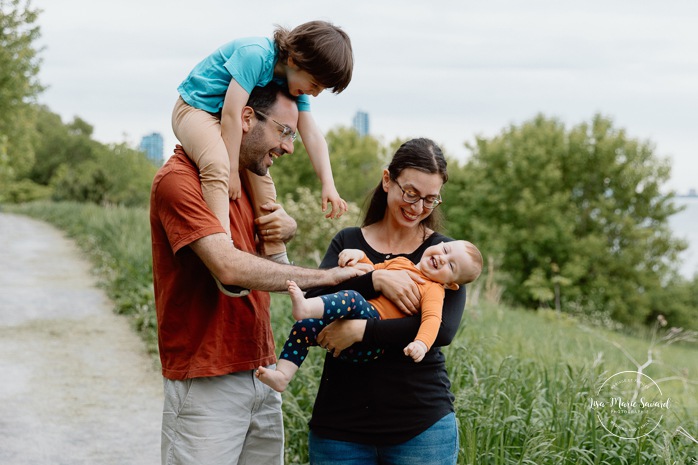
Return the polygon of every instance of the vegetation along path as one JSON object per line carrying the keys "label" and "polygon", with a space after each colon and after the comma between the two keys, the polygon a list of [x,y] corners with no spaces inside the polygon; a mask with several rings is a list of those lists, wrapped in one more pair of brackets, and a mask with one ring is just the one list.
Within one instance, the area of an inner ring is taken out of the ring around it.
{"label": "vegetation along path", "polygon": [[80,464],[159,464],[160,423],[162,403],[161,378],[138,336],[132,331],[127,320],[113,313],[111,304],[90,273],[90,266],[72,242],[51,226],[22,216],[0,213],[0,328],[0,373],[4,374],[0,388],[0,463],[5,465]]}

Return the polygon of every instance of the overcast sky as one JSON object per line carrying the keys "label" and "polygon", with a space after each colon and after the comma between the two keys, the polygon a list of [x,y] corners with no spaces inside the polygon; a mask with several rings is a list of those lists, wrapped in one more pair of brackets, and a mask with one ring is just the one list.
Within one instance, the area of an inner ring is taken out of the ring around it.
{"label": "overcast sky", "polygon": [[442,144],[448,153],[463,159],[470,153],[463,146],[477,135],[492,137],[511,124],[520,124],[539,113],[562,120],[569,127],[590,120],[597,112],[612,119],[616,127],[625,129],[630,137],[654,142],[657,155],[673,160],[672,180],[666,187],[683,193],[698,186],[698,1],[587,0],[579,1],[456,0],[421,2],[382,0],[331,1],[125,0],[106,2],[91,0],[34,0],[32,5],[43,10],[38,22],[42,30],[43,62],[40,79],[48,88],[40,100],[67,122],[77,115],[95,127],[95,137],[102,142],[127,142],[136,147],[143,135],[160,131],[168,154],[176,142],[171,130],[170,117],[178,85],[194,65],[220,45],[237,37],[272,35],[275,23],[290,28],[308,20],[325,19],[345,29],[352,39],[356,67],[351,85],[341,94],[324,93],[312,100],[313,115],[324,132],[339,125],[349,126],[357,109],[370,113],[371,133],[387,143],[396,137],[429,137]]}

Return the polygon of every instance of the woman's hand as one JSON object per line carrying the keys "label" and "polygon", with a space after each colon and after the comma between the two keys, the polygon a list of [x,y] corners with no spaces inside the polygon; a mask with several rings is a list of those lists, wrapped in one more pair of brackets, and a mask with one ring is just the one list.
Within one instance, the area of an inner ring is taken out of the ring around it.
{"label": "woman's hand", "polygon": [[408,315],[416,314],[419,310],[420,306],[420,292],[416,282],[423,283],[424,279],[420,277],[415,273],[404,270],[375,270],[372,276],[374,288],[386,297],[397,306],[399,310]]}
{"label": "woman's hand", "polygon": [[355,319],[341,319],[333,322],[320,332],[317,338],[317,342],[319,346],[325,348],[328,352],[332,352],[334,357],[338,357],[341,352],[355,343],[362,341],[366,326],[366,320]]}

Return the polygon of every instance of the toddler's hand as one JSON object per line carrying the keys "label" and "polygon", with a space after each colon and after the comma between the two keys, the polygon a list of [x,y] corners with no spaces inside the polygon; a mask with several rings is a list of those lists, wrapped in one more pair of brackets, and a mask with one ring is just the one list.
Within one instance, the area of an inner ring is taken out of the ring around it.
{"label": "toddler's hand", "polygon": [[229,183],[228,187],[230,199],[235,200],[239,199],[241,196],[241,183],[239,173],[238,171],[231,171],[229,179]]}
{"label": "toddler's hand", "polygon": [[297,228],[297,222],[289,215],[286,212],[280,204],[272,203],[261,205],[261,209],[270,212],[259,217],[254,220],[257,229],[265,241],[281,241],[285,243],[289,241],[295,235]]}
{"label": "toddler's hand", "polygon": [[422,341],[417,340],[412,342],[405,347],[404,351],[405,355],[410,356],[414,361],[416,363],[420,362],[424,357],[426,353],[427,347]]}
{"label": "toddler's hand", "polygon": [[327,188],[323,185],[322,192],[322,211],[326,212],[328,208],[328,203],[331,203],[331,210],[324,217],[335,219],[340,217],[348,210],[347,202],[340,197],[335,187],[333,186]]}

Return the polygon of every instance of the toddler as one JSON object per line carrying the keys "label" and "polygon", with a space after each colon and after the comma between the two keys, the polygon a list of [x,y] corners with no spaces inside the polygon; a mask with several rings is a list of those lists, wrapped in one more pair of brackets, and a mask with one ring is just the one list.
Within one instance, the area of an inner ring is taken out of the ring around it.
{"label": "toddler", "polygon": [[[178,88],[179,96],[172,115],[173,130],[187,154],[199,168],[204,199],[230,236],[229,199],[238,199],[241,195],[241,182],[245,182],[258,218],[269,212],[264,206],[276,201],[276,192],[270,175],[260,176],[245,170],[240,174],[238,167],[242,131],[240,115],[254,86],[263,86],[273,80],[286,84],[291,95],[296,97],[299,113],[298,128],[312,164],[322,183],[322,212],[327,211],[328,203],[332,206],[326,217],[336,218],[346,211],[347,206],[336,190],[331,169],[327,144],[310,113],[309,96],[316,96],[328,87],[335,93],[341,93],[349,84],[353,69],[353,53],[349,37],[343,30],[325,21],[313,21],[299,25],[290,31],[278,26],[272,39],[256,37],[237,39],[222,46],[195,66]],[[273,232],[259,227],[260,253],[282,263],[288,263],[285,245]],[[268,119],[266,114],[255,112],[256,119],[278,126],[280,140],[291,145],[296,138],[295,129]],[[226,292],[218,282],[221,291]]]}

